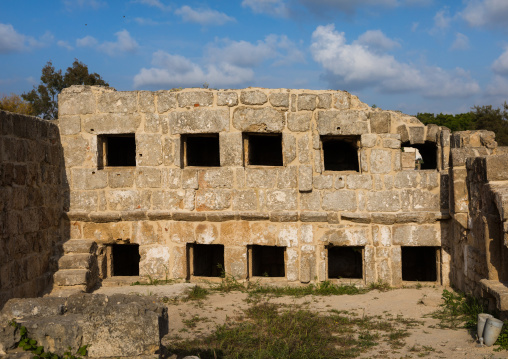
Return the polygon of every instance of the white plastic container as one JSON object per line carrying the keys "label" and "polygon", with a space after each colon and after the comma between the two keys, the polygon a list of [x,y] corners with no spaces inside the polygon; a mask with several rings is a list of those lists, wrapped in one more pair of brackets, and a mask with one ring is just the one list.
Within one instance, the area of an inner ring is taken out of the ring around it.
{"label": "white plastic container", "polygon": [[495,318],[488,318],[485,324],[484,330],[483,333],[484,344],[487,346],[492,346],[496,341],[502,329],[504,322]]}

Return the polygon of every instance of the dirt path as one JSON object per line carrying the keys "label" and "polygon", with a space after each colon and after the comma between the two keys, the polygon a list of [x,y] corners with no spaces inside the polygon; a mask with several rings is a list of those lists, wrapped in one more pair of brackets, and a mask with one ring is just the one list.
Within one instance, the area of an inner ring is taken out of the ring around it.
{"label": "dirt path", "polygon": [[[474,359],[487,358],[508,358],[508,352],[495,352],[493,347],[477,347],[476,342],[466,329],[453,330],[449,329],[439,329],[438,325],[439,321],[428,317],[429,314],[439,309],[443,287],[423,287],[418,289],[398,289],[382,292],[376,290],[360,295],[320,296],[308,296],[297,298],[289,296],[279,297],[263,295],[260,300],[271,303],[293,306],[325,313],[331,310],[346,311],[354,316],[379,316],[380,320],[397,318],[417,320],[421,323],[409,329],[410,336],[403,340],[404,346],[395,349],[381,339],[380,344],[363,354],[360,358],[470,358]],[[246,309],[253,304],[248,301],[248,294],[234,291],[229,293],[213,292],[204,301],[184,301],[171,299],[167,300],[170,323],[170,331],[165,340],[175,335],[181,338],[193,338],[211,333],[217,325],[241,319]],[[163,298],[166,291],[168,298],[181,298],[186,286],[176,292],[169,286],[156,286],[157,289],[150,289],[150,285],[139,288],[141,295],[151,294]],[[134,286],[130,289],[138,290]]]}

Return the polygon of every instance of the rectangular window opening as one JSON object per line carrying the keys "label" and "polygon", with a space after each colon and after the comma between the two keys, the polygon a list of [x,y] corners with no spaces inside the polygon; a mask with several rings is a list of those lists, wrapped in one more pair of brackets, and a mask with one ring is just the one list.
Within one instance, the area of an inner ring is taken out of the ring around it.
{"label": "rectangular window opening", "polygon": [[135,134],[125,134],[113,135],[107,134],[107,135],[98,135],[98,168],[111,167],[136,166],[136,151]]}
{"label": "rectangular window opening", "polygon": [[271,166],[283,166],[282,138],[282,134],[244,134],[244,147],[246,150],[246,157],[245,161],[248,165]]}
{"label": "rectangular window opening", "polygon": [[112,262],[113,276],[139,276],[139,261],[140,263],[139,245],[135,244],[112,244]]}
{"label": "rectangular window opening", "polygon": [[421,170],[427,170],[437,169],[437,164],[438,148],[436,142],[428,141],[423,144],[410,144],[410,142],[406,142],[401,145],[402,151],[406,153],[415,153],[414,162],[414,169]]}
{"label": "rectangular window opening", "polygon": [[363,279],[363,247],[327,246],[328,254],[328,279],[338,278],[359,279]]}
{"label": "rectangular window opening", "polygon": [[187,245],[188,257],[191,261],[189,268],[191,271],[190,276],[211,277],[221,277],[224,273],[225,266],[224,265],[224,245],[214,244],[199,244],[191,243]]}
{"label": "rectangular window opening", "polygon": [[220,167],[220,157],[219,134],[201,134],[197,135],[182,135],[182,143],[184,147],[184,152],[185,166],[214,167]]}
{"label": "rectangular window opening", "polygon": [[360,136],[321,136],[323,160],[325,171],[354,171],[359,172],[359,165],[358,152],[360,140]]}
{"label": "rectangular window opening", "polygon": [[402,253],[402,281],[424,281],[433,282],[437,281],[437,254],[440,247],[402,247],[401,251]]}
{"label": "rectangular window opening", "polygon": [[251,272],[252,276],[265,277],[285,277],[285,247],[269,246],[257,245],[249,246],[251,265]]}

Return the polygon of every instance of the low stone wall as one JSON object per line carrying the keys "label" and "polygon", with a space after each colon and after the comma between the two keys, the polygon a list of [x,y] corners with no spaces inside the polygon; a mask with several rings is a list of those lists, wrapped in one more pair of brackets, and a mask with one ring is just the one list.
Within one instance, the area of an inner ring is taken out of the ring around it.
{"label": "low stone wall", "polygon": [[61,241],[60,222],[63,202],[61,177],[63,165],[63,155],[59,137],[59,130],[56,124],[33,117],[0,111],[0,307],[11,297],[31,297],[40,295],[50,282],[53,269],[50,262],[57,244]]}

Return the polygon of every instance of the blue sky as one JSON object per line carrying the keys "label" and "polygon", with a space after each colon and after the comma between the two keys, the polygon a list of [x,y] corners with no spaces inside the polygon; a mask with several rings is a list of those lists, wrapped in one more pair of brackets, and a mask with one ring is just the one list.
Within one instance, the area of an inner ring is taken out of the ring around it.
{"label": "blue sky", "polygon": [[77,58],[118,90],[156,90],[177,87],[201,87],[207,82],[211,88],[242,88],[250,86],[273,88],[336,89],[351,91],[368,104],[412,114],[419,112],[466,113],[474,104],[500,106],[508,96],[508,0],[237,0],[194,1],[146,0],[108,1],[104,0],[75,0],[31,1],[0,0],[0,94],[27,92],[39,82],[42,68],[50,59],[56,68],[65,70]]}

